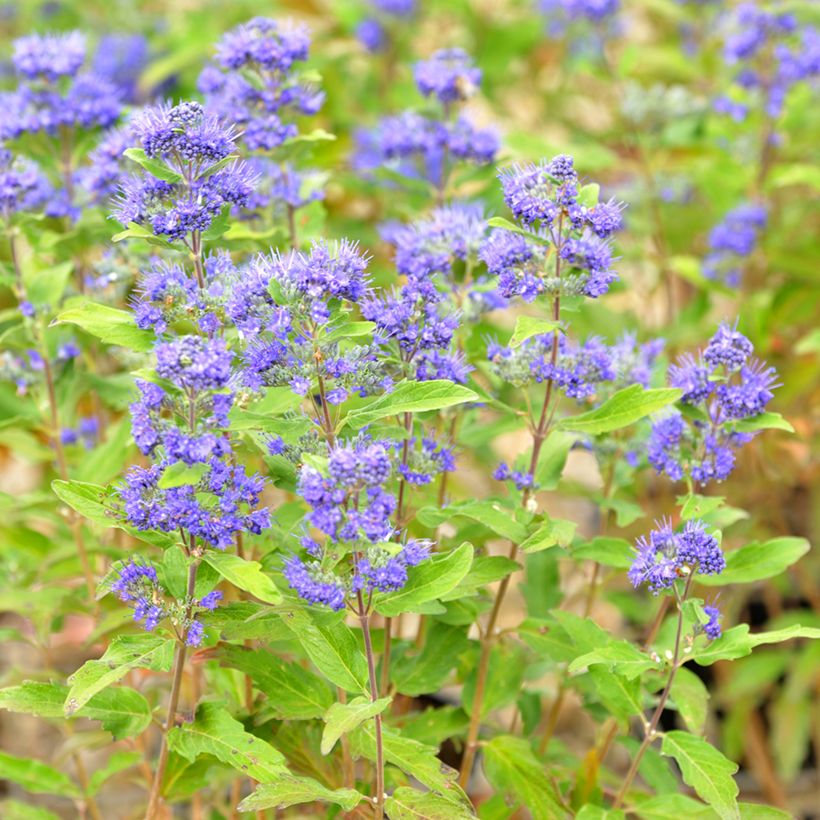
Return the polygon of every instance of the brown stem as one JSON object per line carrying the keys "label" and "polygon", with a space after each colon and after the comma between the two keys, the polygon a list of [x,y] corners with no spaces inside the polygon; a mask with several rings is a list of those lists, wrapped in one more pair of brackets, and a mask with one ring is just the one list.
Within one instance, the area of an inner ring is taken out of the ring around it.
{"label": "brown stem", "polygon": [[[384,781],[384,757],[382,731],[382,718],[380,713],[374,716],[374,722],[376,745],[376,783],[374,801],[374,820],[382,820],[384,813],[385,788]],[[376,702],[379,698],[379,692],[375,667],[375,656],[373,650],[369,624],[370,617],[365,608],[361,592],[358,592],[359,617],[362,630],[368,667],[371,701]]]}
{"label": "brown stem", "polygon": [[79,752],[72,753],[72,757],[83,794],[83,802],[85,807],[93,820],[103,820],[103,816],[93,796],[89,793],[90,783],[85,765]]}
{"label": "brown stem", "polygon": [[[342,750],[342,763],[343,783],[344,787],[351,789],[355,787],[355,774],[353,760],[351,755],[349,738],[347,734],[343,734],[340,741]],[[345,704],[347,701],[347,692],[341,687],[337,687],[337,699],[340,704]]]}
{"label": "brown stem", "polygon": [[200,289],[204,289],[205,285],[205,280],[202,256],[202,237],[200,231],[193,231],[191,238],[191,252],[193,259],[197,283]]}
{"label": "brown stem", "polygon": [[[173,677],[167,716],[163,731],[162,745],[149,797],[145,820],[155,820],[161,799],[161,786],[168,760],[169,750],[167,740],[168,733],[175,725],[187,650],[187,646],[184,639],[180,638],[177,643],[173,671]],[[189,567],[187,589],[187,596],[189,603],[186,609],[186,618],[190,618],[193,598],[195,593],[197,570],[200,562],[195,559]]]}
{"label": "brown stem", "polygon": [[649,724],[645,731],[644,738],[633,760],[613,805],[614,810],[620,808],[628,790],[636,775],[643,756],[656,737],[656,731],[663,712],[666,706],[679,665],[683,624],[683,602],[687,599],[694,575],[693,573],[688,576],[683,594],[678,600],[678,619],[672,661],[668,679]]}

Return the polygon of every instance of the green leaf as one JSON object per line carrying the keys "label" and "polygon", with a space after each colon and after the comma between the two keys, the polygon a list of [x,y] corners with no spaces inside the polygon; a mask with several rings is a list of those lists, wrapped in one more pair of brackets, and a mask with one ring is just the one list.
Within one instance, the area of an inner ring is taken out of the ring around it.
{"label": "green leaf", "polygon": [[642,714],[643,708],[639,678],[629,680],[623,676],[612,673],[600,665],[595,665],[589,668],[589,677],[593,682],[599,698],[604,705],[612,714],[623,722],[628,722],[631,717]]}
{"label": "green leaf", "polygon": [[524,229],[512,222],[502,217],[493,217],[487,220],[488,227],[502,229],[522,235],[534,242],[544,245],[549,244],[549,240],[533,232]]}
{"label": "green leaf", "polygon": [[578,432],[588,435],[600,435],[624,428],[678,400],[682,394],[680,390],[671,388],[645,389],[639,385],[634,384],[617,392],[598,407],[588,412],[561,420],[558,424],[560,429]]}
{"label": "green leaf", "polygon": [[282,600],[281,594],[270,577],[263,572],[261,564],[255,561],[248,560],[231,553],[208,550],[203,554],[203,560],[217,571],[225,579],[240,589],[244,590],[264,602],[276,604]]}
{"label": "green leaf", "polygon": [[269,705],[278,717],[292,719],[311,719],[323,716],[333,702],[333,694],[327,684],[314,674],[295,663],[286,661],[275,655],[260,649],[250,650],[239,646],[225,645],[220,649],[220,656],[225,664],[242,672],[250,677],[257,688],[267,696]]}
{"label": "green leaf", "polygon": [[361,696],[353,699],[347,703],[334,703],[328,710],[324,717],[325,724],[320,747],[322,755],[328,755],[341,736],[349,733],[365,721],[384,711],[392,700],[389,696],[373,701],[368,697]]}
{"label": "green leaf", "polygon": [[174,642],[158,635],[146,634],[120,636],[114,639],[100,659],[88,661],[67,679],[71,687],[65,699],[64,710],[66,716],[73,716],[99,692],[122,678],[131,669],[142,668],[158,671],[168,671],[171,667],[174,650]]}
{"label": "green leaf", "polygon": [[588,542],[580,544],[572,549],[571,553],[572,557],[581,560],[591,560],[603,565],[619,569],[627,569],[633,564],[635,554],[632,545],[624,539],[599,536]]}
{"label": "green leaf", "polygon": [[820,639],[820,629],[795,624],[778,630],[750,634],[748,624],[741,624],[724,632],[721,637],[708,643],[697,646],[690,657],[701,665],[710,665],[719,660],[732,660],[749,655],[756,646],[765,644],[778,643],[797,638]]}
{"label": "green leaf", "polygon": [[581,187],[578,194],[578,203],[583,206],[592,209],[598,204],[600,193],[600,186],[596,183],[590,183]]}
{"label": "green leaf", "polygon": [[549,490],[554,489],[558,486],[569,453],[576,441],[576,437],[559,430],[552,430],[546,440],[541,450],[535,472],[535,478],[541,489]]}
{"label": "green leaf", "polygon": [[[389,763],[417,780],[425,786],[455,803],[467,804],[466,797],[457,784],[457,772],[442,763],[437,756],[438,749],[418,742],[402,736],[392,729],[385,727],[383,731],[384,759]],[[352,750],[356,756],[363,756],[372,761],[376,760],[376,745],[373,725],[369,722],[359,726],[350,736]]]}
{"label": "green leaf", "polygon": [[636,678],[646,670],[657,667],[658,663],[627,640],[612,641],[601,647],[578,657],[569,664],[568,671],[572,674],[595,664],[602,664],[612,671],[629,679]]}
{"label": "green leaf", "polygon": [[154,234],[152,230],[134,222],[130,222],[125,230],[119,232],[112,236],[112,242],[118,243],[127,239],[134,238],[143,239],[149,244],[167,249],[170,247],[169,242]]}
{"label": "green leaf", "polygon": [[16,800],[10,799],[0,801],[0,816],[7,820],[60,820],[59,816],[53,812],[43,807],[33,805]]}
{"label": "green leaf", "polygon": [[737,803],[738,788],[732,776],[739,767],[705,740],[689,733],[675,730],[664,734],[661,749],[663,755],[673,757],[680,768],[684,782],[695,790],[695,792],[725,820],[739,820],[740,812]]}
{"label": "green leaf", "polygon": [[[74,716],[100,721],[105,729],[117,740],[141,734],[150,724],[152,715],[149,703],[138,691],[125,687],[113,687],[100,692],[92,697],[82,708],[74,712]],[[0,690],[0,708],[15,712],[31,714],[50,719],[64,719],[64,706],[70,687],[57,684],[28,681],[17,686]]]}
{"label": "green leaf", "polygon": [[702,680],[692,671],[685,667],[679,669],[673,682],[670,694],[672,701],[686,724],[687,728],[694,733],[699,733],[703,731],[707,715],[709,692]]}
{"label": "green leaf", "polygon": [[693,519],[701,518],[720,508],[725,501],[725,497],[721,496],[706,496],[695,494],[688,494],[690,495],[678,497],[677,503],[682,505],[681,514],[681,520],[686,521]]}
{"label": "green leaf", "polygon": [[414,654],[404,654],[392,664],[391,677],[397,692],[411,696],[417,696],[427,693],[440,691],[451,671],[458,662],[460,655],[470,646],[464,628],[434,621],[429,626],[421,652]]}
{"label": "green leaf", "polygon": [[446,380],[432,380],[421,382],[401,382],[390,392],[377,397],[348,414],[346,421],[353,429],[358,429],[388,416],[402,414],[435,410],[477,400],[479,396],[470,389]]}
{"label": "green leaf", "polygon": [[522,552],[533,553],[556,546],[568,547],[574,536],[577,524],[571,521],[563,519],[548,519],[533,533],[526,538],[519,546]]}
{"label": "green leaf", "polygon": [[517,543],[524,541],[527,536],[527,528],[515,520],[513,511],[504,507],[499,503],[487,500],[468,500],[455,503],[442,508],[432,506],[423,508],[417,512],[417,520],[426,527],[436,527],[457,517],[464,517],[478,522],[502,537]]}
{"label": "green leaf", "polygon": [[469,571],[473,557],[473,546],[465,542],[448,554],[437,554],[408,571],[409,579],[406,585],[399,591],[382,595],[375,599],[374,609],[384,616],[392,617],[404,612],[410,612],[423,603],[434,600],[456,587]]}
{"label": "green leaf", "polygon": [[51,794],[69,798],[81,798],[81,791],[64,773],[36,760],[14,756],[0,751],[0,780],[7,780],[19,786],[27,792],[37,794]]}
{"label": "green leaf", "polygon": [[509,343],[509,347],[516,348],[522,345],[524,341],[536,335],[541,335],[554,332],[561,329],[561,322],[544,318],[525,316],[519,316],[516,321],[515,329]]}
{"label": "green leaf", "polygon": [[272,746],[254,735],[246,732],[242,724],[234,719],[223,706],[211,702],[203,702],[198,708],[194,721],[172,729],[167,736],[168,748],[192,762],[200,755],[210,755],[260,783],[276,783],[281,777],[289,775],[283,755]]}
{"label": "green leaf", "polygon": [[312,778],[287,775],[280,778],[274,783],[259,786],[237,806],[239,812],[263,811],[267,809],[282,810],[294,805],[319,802],[336,804],[346,812],[352,811],[364,797],[359,792],[349,788],[329,789]]}
{"label": "green leaf", "polygon": [[81,481],[109,482],[120,474],[130,454],[130,447],[132,439],[130,418],[124,417],[106,428],[106,440],[85,455],[82,460],[74,469],[74,476]]}
{"label": "green leaf", "polygon": [[[484,696],[480,705],[482,719],[491,713],[514,703],[521,690],[526,666],[526,658],[521,646],[511,642],[498,642],[491,648],[488,671],[486,676]],[[471,714],[475,706],[475,698],[478,680],[478,667],[474,664],[466,677],[462,693],[462,701],[465,711]]]}
{"label": "green leaf", "polygon": [[740,810],[741,820],[793,820],[793,815],[789,812],[770,806],[760,804],[742,803],[738,804]]}
{"label": "green leaf", "polygon": [[708,586],[724,585],[738,583],[749,583],[777,576],[801,559],[810,550],[810,544],[806,539],[797,537],[780,537],[761,543],[755,542],[726,553],[726,568],[719,576],[698,576],[698,582]]}
{"label": "green leaf", "polygon": [[237,161],[239,155],[229,155],[225,157],[209,166],[197,175],[197,180],[205,179],[210,177]]}
{"label": "green leaf", "polygon": [[53,320],[52,324],[73,324],[95,337],[108,344],[121,346],[137,352],[147,352],[152,350],[155,344],[155,335],[149,331],[138,328],[134,322],[133,313],[106,305],[87,301],[74,305],[63,311]]}
{"label": "green leaf", "polygon": [[74,261],[67,261],[47,268],[27,272],[24,277],[27,297],[35,305],[47,304],[56,307],[62,298],[70,276],[74,268]]}
{"label": "green leaf", "polygon": [[635,805],[635,812],[641,820],[683,820],[714,820],[714,812],[703,804],[685,795],[677,794],[661,794]]}
{"label": "green leaf", "polygon": [[390,820],[469,820],[475,818],[475,814],[463,805],[456,804],[431,792],[423,792],[407,787],[400,787],[394,791],[385,804],[386,813]]}
{"label": "green leaf", "polygon": [[529,809],[534,820],[556,820],[568,814],[557,798],[554,787],[526,740],[510,736],[500,735],[489,741],[483,748],[484,767],[487,778],[494,787],[511,795],[516,802],[520,802]]}
{"label": "green leaf", "polygon": [[343,323],[339,326],[332,329],[325,335],[321,337],[321,343],[330,343],[352,338],[358,338],[364,336],[370,336],[376,328],[376,323],[369,321],[354,321]]}
{"label": "green leaf", "polygon": [[794,434],[795,431],[792,425],[778,413],[770,412],[765,412],[756,416],[738,421],[734,425],[734,429],[738,432],[753,432],[768,429],[777,429],[789,432]]}
{"label": "green leaf", "polygon": [[209,465],[202,463],[197,463],[192,465],[188,465],[180,461],[172,464],[165,469],[157,485],[159,489],[170,489],[190,485],[196,486],[202,478],[210,469]]}
{"label": "green leaf", "polygon": [[94,771],[89,780],[89,786],[88,790],[91,795],[97,794],[107,780],[119,773],[127,770],[139,764],[142,759],[142,753],[135,751],[124,751],[120,750],[111,754],[103,766]]}
{"label": "green leaf", "polygon": [[323,613],[318,617],[301,609],[294,609],[282,614],[283,621],[300,643],[310,659],[323,675],[334,684],[350,692],[368,693],[368,676],[367,665],[361,644],[352,631],[343,621],[343,616],[330,617]]}
{"label": "green leaf", "polygon": [[128,148],[122,154],[138,164],[156,178],[174,184],[181,183],[184,179],[182,175],[171,168],[162,161],[148,157],[143,149],[139,148]]}
{"label": "green leaf", "polygon": [[54,480],[51,485],[52,489],[58,498],[84,517],[90,520],[108,527],[116,526],[116,522],[110,517],[102,501],[106,493],[105,488],[98,485],[79,481],[72,481]]}

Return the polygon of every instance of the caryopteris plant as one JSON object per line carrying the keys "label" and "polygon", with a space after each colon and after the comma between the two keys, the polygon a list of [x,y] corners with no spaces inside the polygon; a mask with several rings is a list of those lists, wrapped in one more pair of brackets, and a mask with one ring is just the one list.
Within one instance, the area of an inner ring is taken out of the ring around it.
{"label": "caryopteris plant", "polygon": [[[795,299],[806,213],[779,193],[815,173],[791,135],[818,70],[818,32],[790,13],[742,5],[702,30],[708,7],[642,10],[665,51],[650,66],[676,73],[681,87],[636,86],[629,12],[617,3],[549,2],[496,22],[454,5],[460,37],[443,27],[414,62],[404,28],[427,20],[419,2],[372,2],[318,23],[317,47],[303,23],[258,17],[237,25],[228,6],[173,22],[157,59],[150,39],[104,37],[96,53],[80,32],[22,35],[12,44],[12,73],[0,113],[0,218],[4,246],[0,444],[5,462],[0,549],[3,660],[0,816],[11,818],[329,817],[449,820],[463,818],[786,818],[804,810],[791,791],[818,733],[812,709],[820,629],[804,524],[787,499],[789,451],[807,477],[811,466],[782,408],[805,434],[817,329],[800,338],[798,368],[784,353],[812,310]],[[547,139],[516,110],[531,92],[520,66],[553,59],[555,105]],[[624,134],[584,126],[565,105],[577,70],[579,96],[606,109]],[[745,167],[727,173],[733,137]]]}

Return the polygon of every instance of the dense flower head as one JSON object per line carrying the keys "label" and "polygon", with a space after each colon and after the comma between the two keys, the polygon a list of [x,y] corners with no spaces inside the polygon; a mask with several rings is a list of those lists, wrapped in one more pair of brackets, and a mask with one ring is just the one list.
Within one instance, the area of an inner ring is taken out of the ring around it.
{"label": "dense flower head", "polygon": [[331,243],[315,242],[308,253],[296,252],[285,258],[283,275],[301,293],[311,300],[342,299],[352,302],[358,302],[367,291],[368,279],[366,274],[368,258],[358,247],[358,243],[347,240]]}
{"label": "dense flower head", "polygon": [[416,85],[423,96],[428,97],[434,94],[442,103],[447,104],[466,99],[474,93],[480,85],[482,76],[481,70],[475,66],[471,57],[463,50],[459,48],[438,50],[429,59],[418,62],[414,70]]}
{"label": "dense flower head", "polygon": [[704,260],[704,275],[711,279],[721,281],[734,288],[740,284],[743,263],[754,251],[759,237],[768,220],[765,206],[754,203],[745,203],[729,211],[720,223],[713,228],[709,235],[709,252]]}
{"label": "dense flower head", "polygon": [[662,522],[647,536],[641,536],[635,544],[636,556],[628,572],[629,578],[635,588],[645,583],[653,594],[672,587],[676,580],[695,572],[705,575],[720,574],[725,567],[725,560],[717,538],[707,531],[705,523],[698,520],[689,520],[681,532],[675,532],[668,521]]}
{"label": "dense flower head", "polygon": [[119,568],[111,585],[112,592],[116,593],[121,601],[125,602],[134,607],[134,620],[141,623],[146,631],[152,631],[167,614],[156,570],[153,566],[132,559]]}
{"label": "dense flower head", "polygon": [[172,382],[181,389],[195,393],[200,391],[219,390],[227,385],[231,377],[232,355],[226,346],[224,341],[218,338],[208,339],[198,336],[183,336],[169,342],[160,344],[156,347],[157,372],[159,376]]}
{"label": "dense flower head", "polygon": [[4,147],[0,147],[0,213],[6,220],[14,212],[35,210],[43,205],[51,192],[51,188],[46,178],[34,162],[24,157],[18,157]]}
{"label": "dense flower head", "polygon": [[147,39],[142,34],[107,34],[100,38],[91,63],[91,69],[94,74],[105,78],[118,88],[124,101],[132,103],[137,102],[139,77],[149,62],[149,47]]}
{"label": "dense flower head", "polygon": [[706,615],[708,620],[702,627],[703,632],[709,640],[715,640],[722,635],[722,629],[720,623],[721,613],[718,607],[710,605],[706,605],[703,609]]}
{"label": "dense flower head", "polygon": [[63,77],[75,77],[86,60],[86,45],[85,38],[78,30],[63,34],[38,35],[34,34],[19,38],[13,42],[13,64],[17,73],[30,80],[43,79],[53,82]]}
{"label": "dense flower head", "polygon": [[669,367],[669,384],[682,390],[681,401],[694,410],[686,418],[676,411],[654,420],[647,448],[648,461],[660,472],[677,481],[687,476],[701,484],[714,480],[724,481],[734,469],[737,448],[751,440],[754,435],[735,430],[735,422],[762,414],[773,397],[777,381],[777,371],[752,357],[753,347],[750,341],[733,326],[723,322],[709,342],[704,353],[697,359],[690,354],[685,354]]}
{"label": "dense flower head", "polygon": [[[436,475],[446,472],[452,472],[456,469],[454,452],[452,448],[438,443],[434,438],[424,437],[419,440],[414,438],[409,441],[406,461],[399,460],[397,469],[402,478],[409,483],[420,486],[430,484]],[[403,443],[397,443],[395,452],[400,453],[403,449]]]}
{"label": "dense flower head", "polygon": [[132,129],[128,125],[107,130],[100,141],[89,154],[88,163],[78,170],[77,179],[82,188],[96,204],[105,205],[119,191],[125,176],[125,168],[128,161],[123,155],[124,151],[133,146],[135,139]]}
{"label": "dense flower head", "polygon": [[246,66],[259,66],[282,72],[288,72],[295,61],[303,61],[307,59],[310,42],[309,32],[306,26],[289,23],[282,23],[269,18],[255,17],[246,23],[238,26],[225,34],[217,47],[217,59],[225,68],[236,69]]}

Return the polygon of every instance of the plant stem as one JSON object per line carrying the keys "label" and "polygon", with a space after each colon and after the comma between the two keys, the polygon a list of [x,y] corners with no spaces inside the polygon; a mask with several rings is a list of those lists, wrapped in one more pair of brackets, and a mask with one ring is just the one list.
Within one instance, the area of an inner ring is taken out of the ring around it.
{"label": "plant stem", "polygon": [[[374,719],[376,746],[376,783],[374,800],[375,820],[381,820],[384,816],[384,800],[385,796],[384,773],[384,757],[382,731],[382,719],[381,714],[375,714]],[[375,658],[373,650],[369,624],[370,616],[365,607],[360,590],[358,594],[359,618],[363,634],[368,667],[371,701],[376,702],[379,698],[379,692],[375,666]]]}
{"label": "plant stem", "polygon": [[678,598],[676,593],[678,608],[678,619],[673,654],[669,676],[649,724],[646,728],[644,738],[635,756],[613,805],[614,809],[619,809],[636,775],[643,756],[656,737],[656,731],[670,694],[673,683],[679,666],[683,623],[683,602],[687,599],[694,575],[690,574],[687,579],[683,594]]}
{"label": "plant stem", "polygon": [[[178,638],[174,662],[172,685],[167,716],[163,731],[162,745],[149,797],[145,820],[155,820],[159,807],[161,786],[168,760],[169,750],[167,740],[168,732],[173,728],[175,724],[187,651],[187,647],[184,638]],[[190,564],[188,572],[187,597],[189,602],[186,612],[186,617],[190,617],[192,606],[192,602],[195,592],[197,571],[200,561],[196,559]]]}
{"label": "plant stem", "polygon": [[[467,738],[459,776],[459,784],[466,790],[476,754],[481,723],[481,715],[486,686],[491,651],[495,642],[497,620],[512,577],[512,573],[504,577],[499,586],[481,642],[481,651],[477,670],[476,687],[473,701]],[[533,431],[533,447],[528,472],[534,475],[537,467],[541,450],[548,433],[552,416],[549,410],[552,400],[553,381],[550,377],[546,382],[544,402],[537,425]],[[559,337],[557,328],[553,334],[551,361],[553,367],[557,361]],[[556,295],[553,302],[553,319],[558,322],[560,315],[560,296]],[[531,489],[527,487],[522,496],[522,507],[527,508],[531,497]],[[512,543],[509,553],[509,559],[515,560],[518,550],[518,544]],[[560,252],[556,248],[556,275],[560,276]]]}

